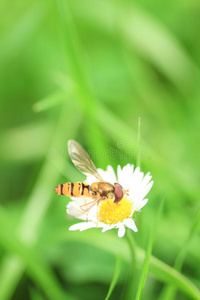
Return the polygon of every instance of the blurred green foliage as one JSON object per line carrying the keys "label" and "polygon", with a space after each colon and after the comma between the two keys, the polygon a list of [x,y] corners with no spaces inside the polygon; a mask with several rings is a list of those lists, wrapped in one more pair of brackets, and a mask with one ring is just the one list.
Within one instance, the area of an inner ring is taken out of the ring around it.
{"label": "blurred green foliage", "polygon": [[[46,299],[105,299],[110,287],[109,299],[132,299],[142,291],[142,299],[200,299],[200,266],[199,206],[200,158],[199,154],[200,108],[200,45],[199,41],[200,19],[200,1],[118,1],[92,0],[70,1],[66,0],[38,1],[1,1],[0,86],[0,175],[1,200],[0,213],[0,300],[19,299],[37,300]],[[140,159],[142,172],[151,172],[155,184],[149,195],[149,202],[137,219],[139,233],[134,233],[136,266],[132,265],[131,253],[126,237],[119,239],[115,231],[103,233],[98,229],[91,229],[85,232],[68,232],[68,227],[76,222],[65,215],[65,207],[69,199],[54,194],[54,187],[60,183],[83,180],[84,176],[77,171],[67,156],[67,140],[74,139],[81,143],[91,154],[96,166],[105,169],[109,163],[116,169],[118,164],[136,163],[138,159],[137,128],[141,116],[141,126]],[[156,226],[156,234],[151,257],[150,252],[153,240],[149,235],[160,203],[165,199],[163,211]],[[143,280],[150,264],[143,292],[139,281],[143,264]],[[148,248],[147,254],[144,266],[145,253]]]}

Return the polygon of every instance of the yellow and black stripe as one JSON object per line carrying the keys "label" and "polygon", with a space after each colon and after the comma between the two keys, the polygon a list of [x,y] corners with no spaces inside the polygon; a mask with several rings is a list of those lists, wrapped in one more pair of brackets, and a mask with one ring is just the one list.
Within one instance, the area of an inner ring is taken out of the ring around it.
{"label": "yellow and black stripe", "polygon": [[76,182],[74,183],[69,182],[64,184],[58,185],[55,189],[55,191],[59,194],[71,197],[78,197],[83,196],[88,197],[92,197],[92,195],[90,192],[90,186],[87,184],[79,182]]}

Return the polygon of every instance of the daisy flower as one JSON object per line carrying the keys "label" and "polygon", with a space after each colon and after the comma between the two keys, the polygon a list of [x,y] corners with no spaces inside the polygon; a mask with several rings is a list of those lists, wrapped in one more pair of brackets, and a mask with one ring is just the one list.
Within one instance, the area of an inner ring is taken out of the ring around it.
{"label": "daisy flower", "polygon": [[[118,165],[117,172],[117,176],[111,166],[108,166],[106,171],[98,168],[98,172],[103,180],[112,184],[118,182],[126,192],[122,200],[117,204],[111,200],[99,202],[99,206],[95,205],[91,207],[91,198],[71,198],[72,200],[67,206],[67,213],[77,218],[86,221],[72,225],[68,230],[78,230],[82,231],[91,228],[102,228],[102,232],[115,228],[118,229],[118,236],[122,238],[125,234],[125,226],[137,232],[138,230],[133,219],[136,212],[140,211],[143,206],[145,206],[148,201],[145,197],[150,190],[153,184],[152,177],[148,172],[144,177],[144,173],[140,171],[138,166],[134,171],[134,166],[129,164],[122,168]],[[93,175],[88,175],[85,183],[91,184],[97,180]],[[84,210],[80,207],[84,204]]]}

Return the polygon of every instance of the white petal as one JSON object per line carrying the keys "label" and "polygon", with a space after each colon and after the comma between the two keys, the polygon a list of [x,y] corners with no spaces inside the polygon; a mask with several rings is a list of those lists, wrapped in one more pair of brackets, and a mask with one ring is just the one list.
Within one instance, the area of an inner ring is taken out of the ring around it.
{"label": "white petal", "polygon": [[141,168],[137,167],[134,172],[133,175],[133,180],[136,181],[138,180],[139,175],[141,172],[140,173],[140,169]]}
{"label": "white petal", "polygon": [[148,172],[143,179],[142,184],[144,188],[147,184],[148,184],[152,177],[150,174],[150,172]]}
{"label": "white petal", "polygon": [[117,168],[117,177],[119,184],[121,181],[121,174],[122,170],[120,165],[118,165]]}
{"label": "white petal", "polygon": [[111,167],[113,166],[108,166],[107,169],[107,171],[110,177],[110,182],[113,184],[117,182],[116,174],[115,173],[113,168]]}
{"label": "white petal", "polygon": [[143,199],[148,193],[152,187],[154,182],[155,181],[151,181],[145,188],[143,193],[142,194]]}
{"label": "white petal", "polygon": [[113,183],[117,182],[116,176],[114,171],[112,167],[112,166],[109,165],[107,168],[107,170],[105,171],[101,169],[98,169],[98,171],[103,180],[112,183],[110,184],[115,184]]}
{"label": "white petal", "polygon": [[141,202],[137,208],[137,210],[139,210],[145,206],[147,204],[148,200],[149,199],[145,199],[142,201]]}
{"label": "white petal", "polygon": [[132,164],[127,164],[127,165],[123,167],[123,171],[127,173],[128,175],[131,171],[133,174],[134,165]]}
{"label": "white petal", "polygon": [[75,217],[76,218],[82,219],[85,220],[87,219],[87,213],[80,208],[80,205],[82,205],[77,202],[79,201],[71,201],[67,206],[67,214],[68,214]]}
{"label": "white petal", "polygon": [[118,237],[120,237],[120,238],[124,236],[125,234],[125,226],[122,224],[119,225],[118,233]]}
{"label": "white petal", "polygon": [[80,223],[78,223],[71,226],[69,228],[70,231],[81,230],[79,229],[83,226],[84,222]]}
{"label": "white petal", "polygon": [[81,227],[80,231],[83,231],[87,229],[93,228],[97,228],[97,225],[93,222],[84,222],[84,226]]}
{"label": "white petal", "polygon": [[[109,182],[113,184],[116,182],[117,182],[116,176],[114,171],[112,167],[112,166],[108,165],[110,166],[107,166],[107,170],[105,172],[103,169],[99,168],[97,169],[99,174],[102,178],[105,181]],[[87,176],[87,177],[85,181],[86,182],[89,184],[91,184],[99,180],[95,177],[96,176],[91,175]]]}
{"label": "white petal", "polygon": [[[97,204],[95,203],[91,203],[92,199],[89,197],[82,197],[78,198],[77,198],[69,203],[67,206],[67,214],[71,215],[79,219],[84,220],[88,220],[96,222],[97,220]],[[89,205],[84,205],[87,204]],[[91,204],[88,204],[89,203]]]}
{"label": "white petal", "polygon": [[103,222],[99,222],[95,221],[96,227],[97,228],[104,228],[105,227],[105,223]]}
{"label": "white petal", "polygon": [[117,173],[118,181],[122,186],[124,189],[129,190],[132,179],[133,174],[133,170],[134,166],[129,164],[125,165],[122,170],[118,164]]}
{"label": "white petal", "polygon": [[87,215],[83,212],[78,211],[76,208],[71,208],[67,209],[67,214],[74,217],[78,219],[87,220]]}
{"label": "white petal", "polygon": [[104,232],[108,230],[110,230],[116,227],[115,226],[114,224],[110,225],[111,224],[107,225],[102,229],[102,232]]}
{"label": "white petal", "polygon": [[143,181],[144,173],[142,172],[140,172],[137,177],[137,186],[141,185],[142,181]]}
{"label": "white petal", "polygon": [[149,182],[151,179],[150,173],[147,173],[143,179],[143,173],[138,171],[140,170],[137,167],[133,175],[132,184],[129,191],[129,198],[134,200],[134,205],[137,209],[135,210],[138,210],[138,205],[139,207],[142,200],[143,200],[151,188],[153,184],[153,181]]}
{"label": "white petal", "polygon": [[141,171],[140,173],[140,169],[141,168],[137,167],[134,172],[131,179],[129,193],[131,196],[131,197],[135,198],[138,194],[139,193],[141,192],[141,183],[144,175]]}
{"label": "white petal", "polygon": [[124,226],[125,225],[132,230],[136,232],[138,231],[138,230],[133,219],[132,218],[128,218],[129,219],[125,219],[123,222]]}
{"label": "white petal", "polygon": [[71,231],[78,230],[82,231],[90,228],[95,228],[96,226],[97,225],[93,222],[82,222],[80,223],[75,224],[71,226],[70,226],[69,230]]}
{"label": "white petal", "polygon": [[91,175],[88,175],[85,181],[84,182],[89,184],[90,185],[93,183],[98,181],[98,180],[95,176]]}

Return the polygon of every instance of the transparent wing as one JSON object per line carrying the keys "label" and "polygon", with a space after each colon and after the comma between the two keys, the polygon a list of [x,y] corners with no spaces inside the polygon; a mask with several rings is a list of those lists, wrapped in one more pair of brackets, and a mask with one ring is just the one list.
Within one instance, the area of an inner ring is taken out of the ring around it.
{"label": "transparent wing", "polygon": [[88,154],[81,145],[77,142],[73,140],[69,140],[68,143],[68,151],[71,159],[77,169],[86,175],[91,175],[95,176],[98,180],[102,181],[102,179],[97,170],[94,164]]}

